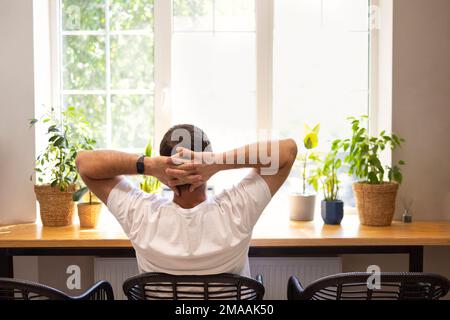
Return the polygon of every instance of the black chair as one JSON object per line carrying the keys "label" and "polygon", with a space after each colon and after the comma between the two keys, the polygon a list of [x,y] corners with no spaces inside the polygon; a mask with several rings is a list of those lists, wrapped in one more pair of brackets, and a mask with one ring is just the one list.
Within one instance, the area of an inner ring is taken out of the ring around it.
{"label": "black chair", "polygon": [[0,278],[0,300],[114,300],[113,290],[110,284],[106,281],[99,281],[93,286],[80,296],[70,296],[61,291],[51,287],[29,281],[6,278]]}
{"label": "black chair", "polygon": [[125,294],[129,300],[262,300],[265,290],[263,285],[261,276],[257,276],[257,280],[232,274],[204,275],[200,276],[196,275],[172,275],[160,273],[147,273],[128,278],[123,285],[123,289]]}
{"label": "black chair", "polygon": [[420,273],[381,273],[380,278],[380,289],[370,289],[367,282],[372,273],[344,273],[323,278],[316,281],[304,288],[295,276],[290,277],[288,284],[288,300],[438,300],[449,292],[450,285],[449,280],[442,276],[434,274]]}

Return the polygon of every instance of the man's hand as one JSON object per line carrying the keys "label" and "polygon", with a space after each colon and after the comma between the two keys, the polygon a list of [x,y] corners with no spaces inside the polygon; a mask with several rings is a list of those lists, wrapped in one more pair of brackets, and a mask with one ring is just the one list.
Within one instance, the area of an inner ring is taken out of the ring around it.
{"label": "man's hand", "polygon": [[216,173],[220,171],[214,158],[216,155],[210,152],[194,152],[188,149],[182,148],[177,148],[177,153],[170,158],[172,163],[179,164],[176,168],[171,167],[166,169],[165,173],[170,176],[169,187],[181,181],[185,184],[191,184],[189,191],[191,192],[206,182]]}
{"label": "man's hand", "polygon": [[[157,156],[159,157],[146,158],[146,170],[145,175],[153,176],[172,189],[176,195],[180,195],[177,186],[187,184],[196,185],[196,186],[202,183],[202,176],[197,173],[197,169],[200,165],[191,160],[171,157]],[[182,174],[172,175],[170,174],[170,170],[176,170],[175,172]]]}

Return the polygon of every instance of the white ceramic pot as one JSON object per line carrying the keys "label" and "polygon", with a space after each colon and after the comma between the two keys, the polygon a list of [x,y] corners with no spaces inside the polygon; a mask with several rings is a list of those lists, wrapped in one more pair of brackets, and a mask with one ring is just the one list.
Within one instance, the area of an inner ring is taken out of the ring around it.
{"label": "white ceramic pot", "polygon": [[315,203],[316,195],[290,194],[289,197],[290,219],[296,221],[311,221],[314,219]]}

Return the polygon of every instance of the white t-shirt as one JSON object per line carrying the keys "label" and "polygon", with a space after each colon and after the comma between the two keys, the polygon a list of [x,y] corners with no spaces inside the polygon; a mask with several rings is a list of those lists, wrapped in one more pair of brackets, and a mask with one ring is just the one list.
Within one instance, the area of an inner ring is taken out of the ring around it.
{"label": "white t-shirt", "polygon": [[169,199],[156,195],[147,194],[133,186],[125,179],[116,185],[111,191],[107,201],[108,208],[118,221],[129,238],[136,252],[138,265],[140,272],[159,272],[178,275],[188,274],[199,275],[227,273],[238,274],[250,277],[248,258],[248,250],[253,228],[264,209],[271,199],[271,195],[268,185],[256,171],[252,170],[239,184],[217,195],[190,209],[184,209]]}

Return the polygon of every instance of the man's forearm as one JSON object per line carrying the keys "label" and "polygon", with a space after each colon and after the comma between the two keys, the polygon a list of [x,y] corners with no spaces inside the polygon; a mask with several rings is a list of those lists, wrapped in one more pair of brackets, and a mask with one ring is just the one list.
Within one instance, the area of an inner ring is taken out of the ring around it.
{"label": "man's forearm", "polygon": [[292,139],[287,139],[285,140],[260,142],[244,146],[224,153],[214,154],[217,170],[237,169],[241,168],[272,169],[276,171],[288,165],[291,165],[297,153],[297,147],[295,143]]}
{"label": "man's forearm", "polygon": [[137,174],[136,163],[139,157],[137,154],[128,153],[110,150],[99,150],[97,151],[81,151],[78,153],[76,161],[78,170],[81,175],[88,177],[91,179],[100,180],[112,178],[116,176]]}

